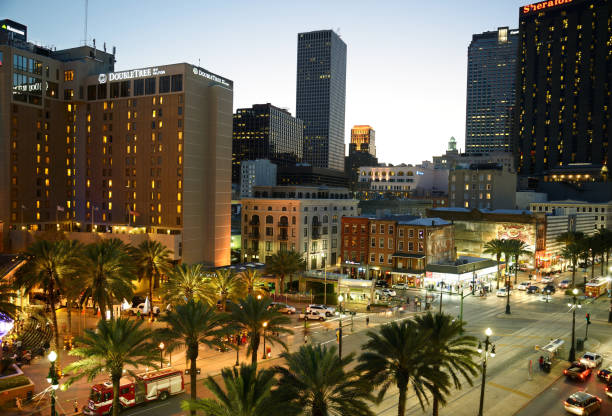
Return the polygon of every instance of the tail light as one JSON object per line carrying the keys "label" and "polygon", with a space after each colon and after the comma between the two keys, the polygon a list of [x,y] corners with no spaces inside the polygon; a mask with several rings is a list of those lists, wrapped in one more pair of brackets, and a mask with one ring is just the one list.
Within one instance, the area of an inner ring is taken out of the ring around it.
{"label": "tail light", "polygon": [[563,374],[564,372],[564,375],[567,375],[568,371],[566,370],[564,370]]}

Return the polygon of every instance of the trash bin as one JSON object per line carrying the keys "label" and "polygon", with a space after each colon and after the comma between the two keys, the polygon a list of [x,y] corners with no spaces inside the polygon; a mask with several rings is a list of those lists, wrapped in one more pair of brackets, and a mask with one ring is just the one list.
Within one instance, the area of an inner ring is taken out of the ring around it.
{"label": "trash bin", "polygon": [[577,338],[576,343],[576,349],[577,351],[581,351],[584,350],[584,339],[580,338]]}

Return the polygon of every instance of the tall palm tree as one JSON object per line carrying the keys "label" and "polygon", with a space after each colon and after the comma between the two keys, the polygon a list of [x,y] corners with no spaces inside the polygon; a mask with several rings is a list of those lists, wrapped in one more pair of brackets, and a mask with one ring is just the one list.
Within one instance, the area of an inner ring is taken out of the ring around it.
{"label": "tall palm tree", "polygon": [[119,300],[131,297],[134,288],[132,282],[136,271],[128,246],[119,239],[113,238],[90,244],[85,247],[81,272],[86,288],[90,293],[94,302],[99,306],[102,317],[109,308],[112,317],[114,313],[112,306],[115,300]]}
{"label": "tall palm tree", "polygon": [[134,252],[134,255],[140,276],[148,279],[148,295],[151,306],[150,309],[150,314],[152,317],[153,307],[153,294],[152,294],[154,283],[160,279],[162,275],[168,273],[171,267],[171,263],[170,256],[172,252],[159,242],[150,240],[144,240],[137,248]]}
{"label": "tall palm tree", "polygon": [[79,269],[80,261],[81,245],[75,241],[62,240],[51,242],[43,240],[39,240],[30,245],[25,254],[27,260],[25,265],[18,270],[15,283],[17,287],[23,289],[26,293],[30,293],[36,288],[41,288],[46,296],[47,306],[51,313],[52,326],[56,351],[60,351],[59,332],[57,320],[56,307],[63,289],[62,283],[66,277],[75,275]]}
{"label": "tall palm tree", "polygon": [[[605,269],[608,270],[609,258],[610,250],[612,250],[612,231],[606,228],[604,229],[598,229],[597,233],[600,237],[602,243],[605,256]],[[602,275],[604,275],[603,262],[603,257],[602,260]]]}
{"label": "tall palm tree", "polygon": [[558,236],[557,235],[556,241],[560,243],[562,243],[566,246],[569,246],[568,245],[584,238],[584,233],[580,232],[569,231],[563,233]]}
{"label": "tall palm tree", "polygon": [[85,279],[80,274],[65,276],[62,279],[62,294],[66,301],[66,307],[68,331],[71,335],[72,332],[72,311],[75,304],[82,306],[82,302],[84,301],[84,294],[87,293]]}
{"label": "tall palm tree", "polygon": [[207,286],[207,290],[209,302],[213,305],[219,301],[223,310],[227,312],[227,300],[235,301],[244,295],[245,289],[244,283],[240,276],[232,269],[227,268],[216,270],[214,274],[210,279]]}
{"label": "tall palm tree", "polygon": [[290,275],[290,282],[292,282],[291,276],[293,274],[306,269],[306,263],[301,253],[293,251],[279,251],[271,256],[269,260],[266,263],[266,272],[280,277],[280,286],[278,294],[281,294],[285,289],[284,284],[285,276]]}
{"label": "tall palm tree", "polygon": [[161,321],[166,323],[167,327],[156,330],[155,337],[166,342],[168,353],[183,345],[187,350],[186,355],[190,362],[191,394],[191,399],[196,400],[196,363],[199,353],[199,346],[204,345],[210,348],[223,346],[221,339],[225,332],[222,326],[226,320],[225,316],[216,312],[215,308],[192,299],[184,304],[178,304],[175,310],[162,317]]}
{"label": "tall palm tree", "polygon": [[145,328],[140,328],[143,322],[139,320],[132,320],[120,318],[107,320],[100,319],[95,330],[86,329],[83,335],[75,340],[77,347],[68,353],[81,358],[65,368],[64,373],[71,374],[66,384],[69,385],[84,377],[90,382],[103,373],[110,375],[113,387],[113,393],[112,416],[118,416],[120,408],[119,395],[120,380],[125,371],[133,376],[139,366],[144,366],[157,368],[159,354],[152,342],[152,331]]}
{"label": "tall palm tree", "polygon": [[164,300],[169,303],[176,305],[192,301],[204,301],[208,299],[206,287],[207,285],[204,272],[204,267],[200,264],[194,264],[192,265],[182,264],[176,266],[169,272],[167,281],[164,288]]}
{"label": "tall palm tree", "polygon": [[15,319],[18,312],[19,312],[20,308],[14,303],[17,296],[17,293],[14,292],[14,288],[10,285],[6,284],[0,284],[0,314],[3,314],[13,319]]}
{"label": "tall palm tree", "polygon": [[263,288],[265,284],[259,273],[256,269],[250,268],[240,273],[240,277],[242,278],[244,287],[246,288],[247,294],[254,295],[261,294],[264,292]]}
{"label": "tall palm tree", "polygon": [[494,239],[487,242],[484,246],[484,253],[495,255],[497,263],[497,289],[499,289],[500,281],[500,263],[502,254],[504,254],[505,244],[504,240],[498,239]]}
{"label": "tall palm tree", "polygon": [[[428,334],[428,350],[433,360],[433,365],[448,374],[452,380],[455,389],[461,389],[461,378],[465,379],[471,387],[473,378],[478,372],[479,366],[474,360],[478,354],[476,350],[477,341],[474,337],[461,334],[463,322],[457,321],[451,315],[436,313],[435,315],[430,312],[425,315],[417,316],[415,320],[421,332]],[[433,394],[433,416],[439,416],[439,405],[446,405],[446,399],[443,390],[439,390],[438,394]],[[438,385],[432,382],[433,389],[439,389]]]}
{"label": "tall palm tree", "polygon": [[600,252],[601,248],[600,249],[601,243],[597,235],[593,235],[588,237],[584,239],[584,245],[583,247],[590,257],[591,263],[591,279],[595,278],[594,277],[595,267],[595,256]]}
{"label": "tall palm tree", "polygon": [[582,248],[580,246],[578,242],[573,242],[562,248],[561,253],[561,257],[569,261],[572,267],[572,288],[576,287],[575,286],[575,280],[576,268],[578,260],[582,252]]}
{"label": "tall palm tree", "polygon": [[517,284],[518,267],[518,263],[521,256],[533,254],[527,250],[527,244],[519,239],[509,239],[507,241],[509,253],[514,258],[515,262],[514,267],[514,283]]}
{"label": "tall palm tree", "polygon": [[371,387],[367,380],[361,379],[356,371],[345,369],[353,361],[355,354],[350,354],[340,359],[335,346],[329,348],[320,345],[314,346],[308,345],[302,347],[295,353],[284,352],[281,357],[285,359],[286,366],[277,366],[273,369],[280,375],[279,384],[279,396],[288,398],[290,404],[300,409],[302,413],[314,416],[341,416],[345,415],[366,416],[373,416],[374,412],[370,410],[366,400],[374,400],[371,391]]}
{"label": "tall palm tree", "polygon": [[257,371],[257,366],[241,364],[240,368],[226,368],[222,370],[221,375],[224,384],[224,388],[210,376],[204,381],[205,386],[213,393],[216,399],[201,399],[182,402],[182,408],[186,411],[201,411],[207,416],[291,416],[297,414],[287,404],[275,397],[272,390],[277,383],[272,370],[263,370]]}
{"label": "tall palm tree", "polygon": [[280,333],[290,334],[294,332],[282,325],[289,323],[290,319],[274,309],[269,307],[271,303],[271,298],[256,299],[252,295],[248,295],[245,299],[240,299],[238,304],[232,304],[231,309],[230,316],[232,332],[246,331],[249,339],[247,354],[251,354],[253,364],[257,363],[257,353],[262,337],[271,345],[278,344],[287,349],[286,344],[280,338]]}
{"label": "tall palm tree", "polygon": [[[423,410],[424,404],[429,402],[425,391],[430,391],[433,396],[440,400],[444,400],[444,395],[448,394],[450,381],[449,376],[434,366],[434,358],[427,353],[428,345],[428,333],[423,333],[412,319],[399,322],[392,322],[381,327],[379,332],[368,331],[367,335],[369,339],[362,347],[364,351],[359,358],[359,364],[355,370],[362,372],[362,378],[366,379],[374,386],[380,386],[377,401],[381,401],[392,383],[396,385],[399,391],[398,416],[405,416],[407,394],[410,384]],[[434,384],[440,388],[433,388]]]}

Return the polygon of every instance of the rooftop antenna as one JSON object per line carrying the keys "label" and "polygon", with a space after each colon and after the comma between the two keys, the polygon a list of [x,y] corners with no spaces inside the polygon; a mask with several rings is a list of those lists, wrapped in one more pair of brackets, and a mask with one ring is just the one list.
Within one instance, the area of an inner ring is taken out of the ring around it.
{"label": "rooftop antenna", "polygon": [[85,0],[85,10],[84,29],[84,45],[87,45],[87,34],[88,16],[88,0]]}
{"label": "rooftop antenna", "polygon": [[339,27],[335,29],[337,30],[336,31],[339,37],[341,37],[341,28]]}
{"label": "rooftop antenna", "polygon": [[198,58],[198,67],[201,67],[200,60],[200,58]]}

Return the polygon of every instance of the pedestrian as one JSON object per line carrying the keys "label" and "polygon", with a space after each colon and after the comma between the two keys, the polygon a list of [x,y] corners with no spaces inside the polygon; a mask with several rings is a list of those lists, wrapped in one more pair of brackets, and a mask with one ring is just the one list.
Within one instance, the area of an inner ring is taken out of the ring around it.
{"label": "pedestrian", "polygon": [[543,370],[543,366],[544,360],[543,356],[540,356],[539,359],[539,368],[541,372]]}
{"label": "pedestrian", "polygon": [[365,320],[366,324],[366,327],[370,326],[369,325],[369,320],[370,322],[369,316],[366,316]]}
{"label": "pedestrian", "polygon": [[137,311],[137,319],[140,319],[141,317],[141,313],[139,308]]}
{"label": "pedestrian", "polygon": [[73,405],[74,405],[74,413],[79,413],[79,409],[78,402],[75,398]]}

